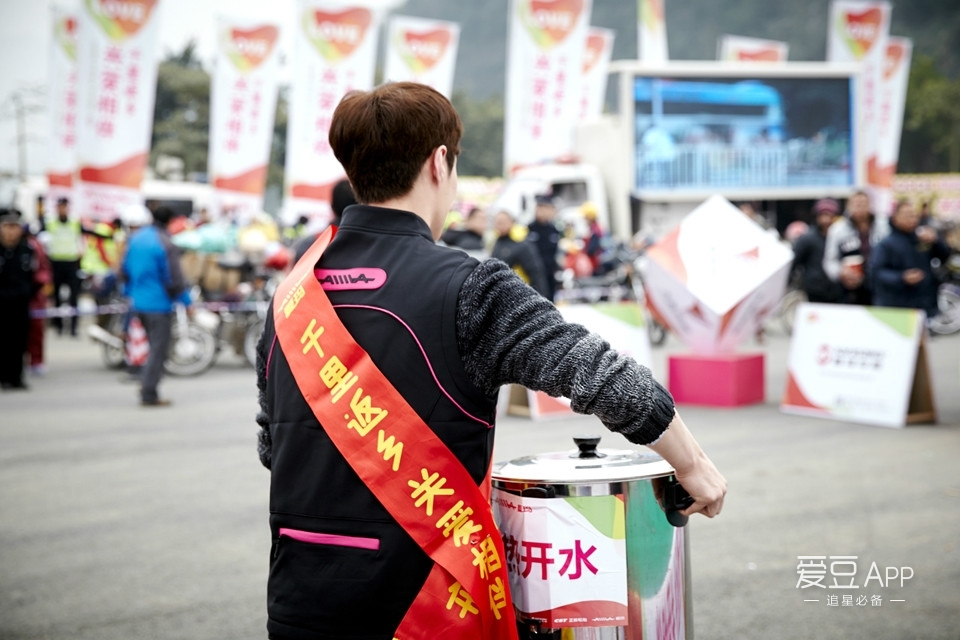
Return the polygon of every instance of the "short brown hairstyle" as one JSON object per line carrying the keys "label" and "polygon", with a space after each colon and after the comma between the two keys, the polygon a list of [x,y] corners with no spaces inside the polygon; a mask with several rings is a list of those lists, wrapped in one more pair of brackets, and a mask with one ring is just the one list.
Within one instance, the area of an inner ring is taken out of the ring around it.
{"label": "short brown hairstyle", "polygon": [[410,192],[424,163],[435,149],[443,144],[448,148],[447,163],[452,172],[460,147],[462,124],[458,114],[448,99],[435,90],[425,85],[411,82],[390,82],[368,91],[353,91],[344,96],[334,112],[328,138],[335,155],[345,169],[359,203],[377,203],[403,196]]}

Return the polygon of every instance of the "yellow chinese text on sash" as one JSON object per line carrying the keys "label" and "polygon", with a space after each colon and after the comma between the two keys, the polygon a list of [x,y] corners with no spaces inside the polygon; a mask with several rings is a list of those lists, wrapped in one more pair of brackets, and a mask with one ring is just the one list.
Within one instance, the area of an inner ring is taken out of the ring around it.
{"label": "yellow chinese text on sash", "polygon": [[326,433],[359,477],[395,519],[435,563],[426,582],[395,634],[399,640],[446,638],[513,640],[517,635],[501,538],[495,525],[489,503],[464,467],[397,391],[344,327],[312,270],[334,234],[331,228],[323,233],[277,289],[273,305],[276,334],[300,390]]}

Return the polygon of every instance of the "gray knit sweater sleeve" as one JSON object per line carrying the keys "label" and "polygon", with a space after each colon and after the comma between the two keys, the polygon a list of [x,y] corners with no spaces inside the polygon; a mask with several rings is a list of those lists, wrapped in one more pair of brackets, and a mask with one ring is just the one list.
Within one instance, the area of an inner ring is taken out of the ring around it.
{"label": "gray knit sweater sleeve", "polygon": [[466,370],[478,388],[493,394],[501,385],[514,383],[555,396],[564,396],[570,399],[573,412],[597,415],[607,428],[638,444],[648,444],[657,440],[674,417],[674,401],[669,392],[653,379],[651,371],[631,358],[620,354],[599,336],[576,324],[566,323],[554,305],[525,284],[507,265],[497,259],[484,261],[467,277],[461,288],[457,312],[458,345]]}

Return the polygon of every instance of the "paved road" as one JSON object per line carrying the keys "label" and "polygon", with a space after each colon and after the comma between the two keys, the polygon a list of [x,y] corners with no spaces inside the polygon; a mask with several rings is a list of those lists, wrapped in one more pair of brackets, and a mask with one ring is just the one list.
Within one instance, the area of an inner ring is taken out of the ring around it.
{"label": "paved road", "polygon": [[[253,372],[232,354],[225,354],[214,369],[195,379],[166,379],[161,390],[176,402],[170,409],[140,409],[134,386],[119,383],[117,373],[105,370],[92,343],[51,336],[48,342],[50,373],[32,381],[31,392],[0,394],[0,639],[102,640],[140,638],[213,640],[265,638],[265,583],[269,537],[267,522],[268,477],[255,455],[255,384]],[[788,339],[772,334],[761,348],[766,354],[767,402],[740,409],[681,408],[688,424],[728,478],[731,491],[721,518],[691,520],[694,619],[697,639],[960,639],[960,371],[960,336],[935,340],[931,349],[933,376],[941,423],[896,430],[786,415],[779,412]],[[912,567],[914,577],[903,586],[861,588],[855,595],[881,595],[881,606],[828,607],[824,591],[820,603],[805,603],[806,593],[796,589],[799,555],[858,555],[858,582],[862,584],[871,567]],[[540,423],[509,416],[499,423],[496,458],[503,460],[531,453],[568,449],[572,434],[603,430],[595,419],[580,417]],[[654,352],[654,372],[664,377],[666,355],[681,348],[673,341]],[[630,446],[611,433],[601,446]]]}

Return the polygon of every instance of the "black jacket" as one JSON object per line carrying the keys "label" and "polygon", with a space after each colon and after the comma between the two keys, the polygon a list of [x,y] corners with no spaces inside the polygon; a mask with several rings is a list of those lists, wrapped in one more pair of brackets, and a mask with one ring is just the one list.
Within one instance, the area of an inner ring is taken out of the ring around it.
{"label": "black jacket", "polygon": [[34,250],[24,237],[18,244],[10,248],[0,245],[0,304],[9,304],[26,305],[36,292],[40,286],[35,280],[35,274],[38,268],[37,258]]}
{"label": "black jacket", "polygon": [[[322,268],[379,266],[387,272],[387,284],[374,291],[329,291],[334,305],[361,304],[388,308],[408,325],[421,343],[439,381],[450,397],[440,392],[412,335],[397,321],[378,311],[342,308],[337,312],[348,329],[400,392],[461,461],[479,485],[489,462],[495,401],[499,386],[514,383],[570,398],[573,411],[597,415],[604,425],[635,443],[646,444],[658,439],[675,415],[672,397],[646,369],[579,325],[565,323],[554,305],[529,288],[500,260],[476,261],[458,250],[436,246],[425,223],[411,213],[357,205],[346,210],[338,234],[321,259]],[[268,589],[269,628],[272,638],[390,638],[431,567],[428,558],[397,526],[334,449],[296,387],[284,354],[277,347],[271,314],[260,343],[257,363],[261,462],[271,470],[271,528],[275,538]],[[279,535],[279,527],[379,539],[380,551],[300,543]]]}
{"label": "black jacket", "polygon": [[549,288],[548,277],[539,256],[536,246],[528,240],[517,241],[508,236],[501,236],[496,240],[490,256],[502,261],[515,271],[534,289],[547,299],[553,299]]}
{"label": "black jacket", "polygon": [[[427,577],[433,562],[393,519],[338,453],[299,392],[284,354],[275,341],[271,314],[260,342],[267,366],[263,401],[272,442],[270,518],[274,543],[268,585],[268,630],[273,638],[390,638]],[[476,389],[463,369],[454,331],[458,293],[464,280],[479,263],[462,252],[435,245],[426,224],[411,213],[355,205],[347,209],[336,236],[321,258],[322,268],[378,267],[387,273],[386,283],[377,290],[328,291],[333,305],[363,305],[385,310],[342,308],[337,311],[345,326],[411,406],[465,466],[479,486],[491,459],[496,396]],[[379,540],[379,551],[300,542],[279,534],[280,528]]]}
{"label": "black jacket", "polygon": [[791,279],[799,274],[801,290],[805,292],[811,302],[839,302],[843,293],[842,286],[828,277],[823,267],[823,261],[826,238],[825,233],[821,233],[819,228],[814,225],[796,240],[793,248],[794,256]]}
{"label": "black jacket", "polygon": [[[878,306],[923,309],[930,318],[938,313],[937,295],[938,283],[933,272],[931,260],[937,258],[943,261],[949,257],[950,249],[941,239],[929,245],[922,244],[915,233],[907,233],[892,226],[890,233],[874,247],[869,269],[873,287],[873,305]],[[924,273],[924,279],[916,285],[909,285],[902,280],[905,270],[919,267]]]}

